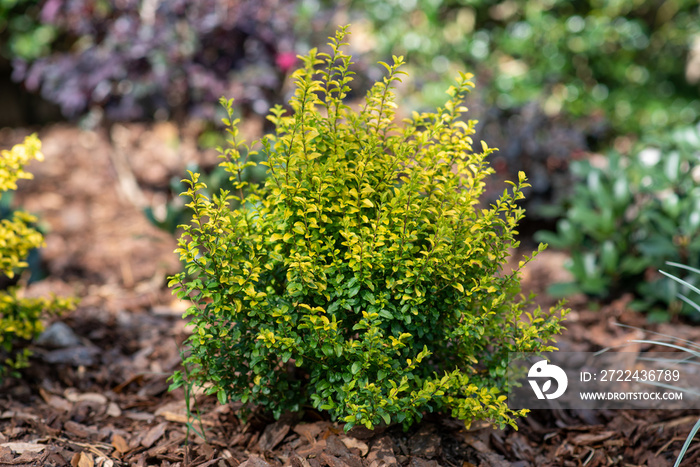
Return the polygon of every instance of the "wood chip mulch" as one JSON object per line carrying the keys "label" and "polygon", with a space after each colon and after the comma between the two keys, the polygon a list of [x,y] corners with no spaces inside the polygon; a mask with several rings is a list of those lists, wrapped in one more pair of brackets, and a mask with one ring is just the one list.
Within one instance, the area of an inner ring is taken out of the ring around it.
{"label": "wood chip mulch", "polygon": [[[179,134],[172,126],[122,126],[122,149],[143,191],[136,196],[123,193],[130,188],[107,155],[111,147],[105,135],[59,124],[41,131],[47,161],[32,167],[37,177],[22,186],[17,197],[21,204],[41,217],[49,228],[43,258],[49,278],[26,287],[26,295],[41,295],[51,292],[82,297],[79,309],[50,323],[48,336],[33,347],[34,359],[21,380],[6,381],[0,388],[0,466],[247,466],[460,466],[672,466],[690,430],[700,416],[700,410],[536,411],[519,422],[519,429],[498,430],[478,423],[469,428],[447,416],[432,413],[406,433],[397,425],[371,431],[355,429],[346,434],[342,426],[310,408],[298,414],[286,414],[277,422],[256,409],[245,423],[238,418],[239,404],[218,405],[213,398],[196,393],[188,402],[198,415],[189,418],[183,390],[168,391],[168,377],[180,365],[179,345],[188,333],[181,317],[184,305],[174,300],[165,286],[165,275],[178,269],[173,238],[149,225],[133,202],[142,195],[147,203],[162,202],[161,182],[178,173],[196,151],[184,138],[177,151],[172,142]],[[623,298],[594,312],[587,309],[585,301],[574,299],[567,329],[559,344],[562,349],[588,351],[639,336],[638,331],[614,325],[621,322],[699,342],[700,330],[688,325],[650,325],[642,316],[628,310],[629,298]],[[545,252],[525,277],[525,286],[541,292],[549,281],[561,274],[561,254]],[[0,130],[0,147],[8,147],[29,131]],[[700,441],[694,442],[684,459],[683,466],[700,465]]]}

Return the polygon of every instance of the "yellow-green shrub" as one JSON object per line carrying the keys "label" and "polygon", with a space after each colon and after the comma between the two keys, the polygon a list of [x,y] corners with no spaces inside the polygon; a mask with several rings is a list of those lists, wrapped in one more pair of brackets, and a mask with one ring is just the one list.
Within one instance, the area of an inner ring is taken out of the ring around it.
{"label": "yellow-green shrub", "polygon": [[[359,111],[345,104],[351,78],[350,59],[341,49],[344,30],[331,41],[331,54],[312,52],[304,58],[304,67],[293,74],[297,89],[290,103],[292,114],[278,106],[270,112],[277,131],[259,141],[269,173],[263,187],[248,187],[240,175],[251,165],[248,148],[239,140],[230,100],[221,99],[228,111],[229,148],[222,150],[223,166],[233,175],[235,192],[206,197],[198,174],[192,172],[187,193],[194,216],[180,240],[178,252],[188,268],[172,279],[179,297],[194,300],[187,313],[193,330],[184,364],[186,372],[174,375],[174,386],[186,384],[204,385],[223,402],[232,399],[263,405],[279,417],[284,410],[297,410],[308,402],[347,423],[344,427],[399,422],[407,426],[420,418],[425,410],[444,410],[463,420],[488,419],[501,425],[524,413],[508,410],[503,393],[509,352],[548,350],[547,342],[560,330],[557,309],[546,313],[537,308],[523,321],[525,300],[520,297],[519,272],[503,272],[509,249],[518,245],[515,228],[524,213],[516,204],[526,184],[524,174],[488,210],[477,207],[490,170],[484,158],[493,150],[482,144],[482,153],[471,150],[474,121],[461,120],[463,98],[473,83],[462,73],[444,108],[430,114],[415,114],[400,127],[395,120],[394,88],[403,59],[396,56],[385,78],[374,85]],[[230,201],[241,201],[241,209],[231,210]]]}
{"label": "yellow-green shrub", "polygon": [[[20,341],[28,341],[35,337],[43,330],[41,319],[45,313],[54,313],[69,309],[73,306],[72,301],[58,298],[47,299],[43,298],[20,298],[16,288],[0,291],[0,381],[8,374],[16,375],[16,371],[28,364],[29,351],[25,348],[18,351],[17,346]],[[11,279],[21,269],[27,266],[25,259],[30,250],[43,246],[44,240],[40,232],[29,225],[37,219],[24,211],[13,211],[11,219],[0,219],[0,272]],[[17,180],[32,178],[32,174],[24,170],[25,165],[34,159],[43,160],[40,141],[36,135],[26,137],[22,144],[15,145],[11,150],[3,150],[0,154],[0,192],[17,189]]]}

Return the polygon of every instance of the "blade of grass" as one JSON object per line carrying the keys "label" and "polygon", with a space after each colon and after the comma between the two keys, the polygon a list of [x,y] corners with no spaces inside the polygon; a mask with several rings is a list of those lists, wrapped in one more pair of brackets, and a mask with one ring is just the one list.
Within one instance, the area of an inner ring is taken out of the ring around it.
{"label": "blade of grass", "polygon": [[682,264],[668,261],[666,264],[690,271],[700,275],[700,269],[695,268]]}
{"label": "blade of grass", "polygon": [[674,467],[679,467],[682,460],[695,436],[700,429],[700,418],[691,430],[686,440],[674,465]]}
{"label": "blade of grass", "polygon": [[628,342],[632,343],[649,344],[662,346],[672,348],[686,352],[687,352],[699,358],[700,358],[700,352],[695,351],[684,347],[673,344],[663,342],[659,341],[655,341],[640,339],[639,340],[635,339]]}
{"label": "blade of grass", "polygon": [[668,338],[678,341],[688,345],[688,346],[696,348],[700,351],[700,346],[692,341],[685,339],[678,338],[672,335],[662,333],[654,331],[649,331],[635,326],[619,323],[615,323],[616,326],[638,330],[642,331],[646,333]]}
{"label": "blade of grass", "polygon": [[687,287],[694,292],[698,294],[700,294],[700,289],[691,284],[686,281],[661,270],[659,270],[660,273],[669,278]]}
{"label": "blade of grass", "polygon": [[685,296],[679,293],[677,296],[679,298],[684,302],[693,307],[696,311],[700,312],[700,305],[689,299]]}

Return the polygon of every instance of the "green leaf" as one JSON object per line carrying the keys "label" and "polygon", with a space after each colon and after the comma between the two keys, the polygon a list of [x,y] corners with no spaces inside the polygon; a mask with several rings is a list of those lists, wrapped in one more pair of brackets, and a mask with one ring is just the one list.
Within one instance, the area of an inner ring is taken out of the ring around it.
{"label": "green leaf", "polygon": [[382,417],[386,425],[390,425],[391,423],[391,417],[388,413],[384,413],[383,412]]}
{"label": "green leaf", "polygon": [[223,405],[226,404],[228,398],[226,392],[223,388],[222,388],[217,391],[217,397],[219,404]]}
{"label": "green leaf", "polygon": [[348,290],[348,297],[351,298],[357,295],[361,287],[361,284],[357,284],[357,285],[353,287]]}
{"label": "green leaf", "polygon": [[385,309],[381,309],[380,311],[379,309],[378,315],[382,317],[383,318],[388,319],[388,320],[393,318],[392,314],[387,310]]}

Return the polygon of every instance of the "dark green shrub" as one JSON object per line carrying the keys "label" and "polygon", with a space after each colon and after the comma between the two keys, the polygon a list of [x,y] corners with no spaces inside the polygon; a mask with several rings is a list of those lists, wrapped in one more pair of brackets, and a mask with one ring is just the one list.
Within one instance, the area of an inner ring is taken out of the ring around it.
{"label": "dark green shrub", "polygon": [[[15,287],[0,291],[0,382],[8,375],[17,376],[17,370],[27,366],[30,353],[22,344],[36,337],[43,329],[41,318],[49,314],[53,314],[70,309],[74,306],[72,300],[61,299],[22,298]],[[0,272],[9,278],[13,278],[18,271],[28,265],[24,260],[30,251],[43,245],[43,236],[29,225],[35,221],[35,217],[22,211],[14,211],[11,218],[0,220]],[[40,151],[41,144],[37,136],[33,135],[26,138],[23,144],[16,145],[10,150],[3,150],[0,154],[0,192],[4,193],[17,188],[16,182],[20,179],[32,178],[32,174],[24,170],[24,166],[33,159],[41,160],[43,157]]]}
{"label": "dark green shrub", "polygon": [[[462,101],[472,85],[469,75],[461,74],[445,106],[433,113],[415,114],[400,126],[395,120],[394,84],[399,80],[402,57],[394,57],[393,65],[383,64],[388,75],[371,88],[362,107],[354,109],[343,103],[351,82],[350,59],[341,49],[344,31],[332,38],[330,55],[312,50],[293,76],[296,86],[289,115],[281,106],[273,108],[269,117],[277,129],[256,145],[265,156],[268,175],[263,187],[247,187],[241,176],[253,164],[240,154],[251,152],[237,137],[237,120],[227,121],[230,147],[222,151],[223,165],[233,176],[235,190],[206,197],[198,174],[192,172],[186,195],[195,214],[179,242],[178,251],[188,270],[171,278],[179,297],[194,301],[187,313],[192,331],[184,364],[187,372],[174,375],[174,386],[186,384],[203,385],[223,403],[230,399],[259,404],[278,417],[284,410],[298,410],[307,402],[345,422],[345,428],[400,422],[407,426],[421,418],[423,411],[441,410],[467,422],[484,418],[502,426],[525,413],[508,410],[503,393],[509,352],[542,351],[560,329],[559,308],[546,313],[536,308],[522,320],[528,301],[519,296],[519,272],[503,271],[509,249],[518,245],[515,228],[525,212],[516,205],[526,184],[524,175],[489,208],[478,207],[490,170],[484,158],[493,151],[483,142],[479,153],[472,150],[473,120],[462,121]],[[221,99],[230,114],[233,102]],[[240,201],[241,209],[231,210],[230,203]]]}
{"label": "dark green shrub", "polygon": [[[557,285],[553,291],[561,293],[582,292],[594,296],[605,298],[627,291],[635,292],[643,301],[646,308],[662,303],[668,311],[691,310],[677,299],[678,286],[676,282],[661,279],[655,272],[669,260],[698,268],[700,264],[700,161],[700,128],[689,127],[674,130],[666,137],[649,138],[638,146],[631,156],[625,156],[612,152],[606,157],[601,156],[576,162],[572,166],[575,175],[581,179],[569,199],[563,203],[560,210],[565,215],[558,223],[556,233],[538,232],[538,240],[547,242],[552,246],[570,251],[572,255],[568,268],[574,276],[575,283]],[[688,277],[688,281],[695,282],[695,277]]]}

